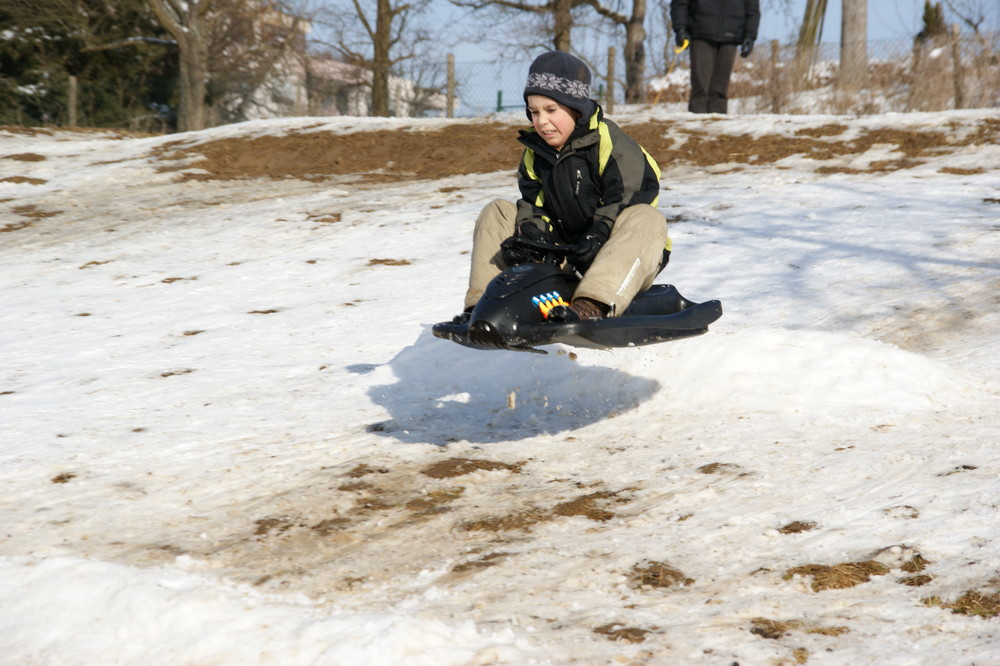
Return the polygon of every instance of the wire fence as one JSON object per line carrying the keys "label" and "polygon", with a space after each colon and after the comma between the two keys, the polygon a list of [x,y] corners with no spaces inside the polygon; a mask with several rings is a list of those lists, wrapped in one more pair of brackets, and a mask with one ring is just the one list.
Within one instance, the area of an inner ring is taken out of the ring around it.
{"label": "wire fence", "polygon": [[453,115],[460,117],[470,117],[481,116],[508,111],[515,111],[524,107],[523,91],[531,58],[522,60],[510,59],[459,63],[455,63],[456,95],[456,107]]}
{"label": "wire fence", "polygon": [[[729,91],[729,114],[862,114],[1000,107],[1000,32],[960,35],[955,27],[950,32],[919,43],[909,40],[882,40],[865,42],[867,67],[858,80],[847,80],[840,68],[840,44],[826,43],[805,54],[794,46],[773,41],[758,44],[749,58],[736,58]],[[27,91],[0,77],[0,124],[112,126],[154,133],[172,131],[175,108],[165,103],[153,104],[143,99],[142,91],[94,80],[54,79]],[[475,118],[503,113],[523,114],[523,87],[532,57],[527,53],[524,58],[500,58],[489,61],[450,62],[447,85],[439,73],[435,83],[426,88],[401,78],[396,81],[392,114]],[[363,82],[334,81],[335,95],[306,79],[280,82],[296,94],[282,96],[283,104],[273,104],[253,118],[305,115],[366,115],[371,86]],[[642,98],[634,103],[660,105],[670,110],[685,110],[690,88],[689,53],[674,56],[672,42],[661,56],[652,53],[646,71]],[[611,115],[625,100],[625,58],[609,49],[606,59],[591,59],[594,95]],[[213,117],[211,124],[238,122],[240,118]],[[266,99],[273,103],[277,98],[273,89]],[[163,81],[157,80],[158,88],[170,88]],[[328,96],[338,103],[321,104]]]}
{"label": "wire fence", "polygon": [[[919,43],[912,40],[873,40],[866,43],[868,67],[859,80],[849,81],[843,76],[839,64],[841,44],[826,43],[805,54],[794,46],[774,42],[758,44],[748,59],[737,57],[730,85],[730,113],[839,113],[862,114],[915,111],[933,111],[954,108],[1000,108],[1000,33],[960,35],[957,30]],[[523,109],[522,92],[530,58],[455,63],[455,100],[452,114],[457,117],[475,117]],[[686,51],[671,62],[661,63],[646,75],[646,97],[639,103],[686,106],[690,88],[689,59]],[[624,101],[624,58],[610,54],[608,60],[615,63],[613,74],[595,64],[595,94],[609,112]]]}

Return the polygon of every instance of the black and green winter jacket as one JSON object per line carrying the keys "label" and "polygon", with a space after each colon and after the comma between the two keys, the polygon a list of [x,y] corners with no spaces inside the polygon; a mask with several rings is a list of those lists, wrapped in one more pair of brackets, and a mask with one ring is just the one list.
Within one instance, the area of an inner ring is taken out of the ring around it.
{"label": "black and green winter jacket", "polygon": [[548,146],[533,128],[521,131],[519,139],[525,146],[518,172],[518,180],[521,196],[518,202],[517,225],[531,223],[546,231],[554,232],[563,244],[575,244],[597,223],[604,222],[611,229],[623,208],[637,204],[658,205],[660,170],[654,159],[633,139],[614,123],[604,118],[602,109],[597,104],[590,118],[581,118],[567,143],[558,151]]}

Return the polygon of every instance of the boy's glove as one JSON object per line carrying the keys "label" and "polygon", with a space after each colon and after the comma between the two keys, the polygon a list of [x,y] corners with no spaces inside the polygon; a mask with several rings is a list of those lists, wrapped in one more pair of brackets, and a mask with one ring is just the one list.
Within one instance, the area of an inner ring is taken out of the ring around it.
{"label": "boy's glove", "polygon": [[597,222],[579,243],[574,246],[574,252],[567,256],[567,261],[580,271],[583,272],[588,269],[603,245],[607,242],[610,235],[610,227],[604,222]]}
{"label": "boy's glove", "polygon": [[532,241],[543,242],[548,242],[548,234],[533,223],[529,222],[526,222],[516,229],[515,232],[514,237],[522,237]]}
{"label": "boy's glove", "polygon": [[542,260],[542,253],[538,250],[522,243],[522,239],[539,242],[547,242],[547,234],[532,223],[525,223],[516,229],[514,235],[501,243],[501,255],[506,265],[510,266],[529,262]]}
{"label": "boy's glove", "polygon": [[682,48],[685,46],[685,42],[690,42],[690,35],[686,29],[681,29],[675,32],[675,42],[676,46]]}
{"label": "boy's glove", "polygon": [[748,38],[743,41],[741,46],[740,53],[740,57],[746,58],[750,55],[754,47],[754,40]]}

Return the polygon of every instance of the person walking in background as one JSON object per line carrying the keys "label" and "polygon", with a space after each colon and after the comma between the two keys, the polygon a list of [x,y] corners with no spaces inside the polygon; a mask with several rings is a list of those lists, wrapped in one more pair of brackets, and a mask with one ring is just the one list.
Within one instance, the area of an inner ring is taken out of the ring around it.
{"label": "person walking in background", "polygon": [[691,64],[691,89],[688,110],[694,113],[727,113],[729,82],[737,50],[744,59],[750,55],[757,37],[760,19],[759,0],[672,0],[670,11],[677,46],[682,47],[689,41]]}

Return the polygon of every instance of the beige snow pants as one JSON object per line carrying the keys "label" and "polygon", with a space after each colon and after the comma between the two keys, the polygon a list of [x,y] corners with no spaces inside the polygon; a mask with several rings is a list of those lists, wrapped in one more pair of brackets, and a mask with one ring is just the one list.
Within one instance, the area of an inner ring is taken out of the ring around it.
{"label": "beige snow pants", "polygon": [[[574,297],[585,297],[610,305],[609,317],[624,311],[638,293],[650,287],[659,271],[664,249],[668,247],[668,225],[663,215],[654,207],[641,203],[624,209],[614,223],[610,236],[579,284]],[[474,232],[469,286],[465,299],[465,308],[475,306],[490,281],[506,267],[500,252],[500,244],[515,232],[516,204],[506,200],[496,200],[484,207],[477,220]]]}

